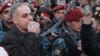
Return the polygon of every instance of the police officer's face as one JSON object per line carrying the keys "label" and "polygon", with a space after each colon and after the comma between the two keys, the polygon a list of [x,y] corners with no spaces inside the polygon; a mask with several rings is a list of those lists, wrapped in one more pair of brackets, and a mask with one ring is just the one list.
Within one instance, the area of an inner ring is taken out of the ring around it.
{"label": "police officer's face", "polygon": [[66,10],[59,10],[55,12],[54,15],[58,21],[62,18],[64,17],[65,11]]}
{"label": "police officer's face", "polygon": [[4,9],[1,16],[3,20],[9,23],[13,21],[12,20],[10,17],[10,13],[11,7],[7,7],[9,8]]}
{"label": "police officer's face", "polygon": [[72,21],[67,23],[68,27],[69,28],[75,32],[80,32],[81,28],[82,23],[81,25],[82,21],[82,19],[80,19],[78,20]]}
{"label": "police officer's face", "polygon": [[14,20],[15,24],[22,29],[22,30],[27,31],[28,23],[32,21],[33,21],[33,19],[30,8],[28,6],[24,5],[23,5],[19,7],[16,12],[17,12],[16,15],[15,19]]}

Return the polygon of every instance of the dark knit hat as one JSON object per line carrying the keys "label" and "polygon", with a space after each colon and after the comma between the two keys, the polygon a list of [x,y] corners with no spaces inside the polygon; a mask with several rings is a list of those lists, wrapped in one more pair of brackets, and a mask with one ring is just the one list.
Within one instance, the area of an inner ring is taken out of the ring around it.
{"label": "dark knit hat", "polygon": [[83,18],[83,14],[79,8],[76,8],[68,12],[65,16],[65,20],[68,21],[72,21],[80,19],[82,16]]}
{"label": "dark knit hat", "polygon": [[0,7],[0,13],[2,13],[4,9],[9,8],[7,7],[11,7],[12,4],[9,2],[5,3]]}
{"label": "dark knit hat", "polygon": [[39,15],[44,14],[42,15],[52,17],[53,15],[53,13],[49,8],[45,7],[40,7],[38,11],[38,13]]}

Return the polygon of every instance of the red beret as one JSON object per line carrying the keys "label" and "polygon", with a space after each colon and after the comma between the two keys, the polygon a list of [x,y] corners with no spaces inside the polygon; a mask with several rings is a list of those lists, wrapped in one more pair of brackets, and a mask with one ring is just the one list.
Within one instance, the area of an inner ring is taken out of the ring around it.
{"label": "red beret", "polygon": [[83,14],[79,8],[76,8],[68,12],[65,16],[65,20],[68,21],[72,21],[77,20],[83,17]]}
{"label": "red beret", "polygon": [[65,9],[65,5],[58,5],[54,7],[53,10],[55,12],[59,10],[64,10]]}
{"label": "red beret", "polygon": [[49,13],[41,13],[43,17],[44,16],[51,17]]}
{"label": "red beret", "polygon": [[2,11],[8,7],[11,7],[11,3],[7,2],[8,3],[5,3],[1,6],[0,11],[1,14],[2,12]]}

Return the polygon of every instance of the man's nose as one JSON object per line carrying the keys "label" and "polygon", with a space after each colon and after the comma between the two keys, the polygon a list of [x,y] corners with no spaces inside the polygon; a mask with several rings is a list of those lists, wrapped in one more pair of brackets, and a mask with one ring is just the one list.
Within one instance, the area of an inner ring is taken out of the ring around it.
{"label": "man's nose", "polygon": [[33,21],[33,16],[31,15],[29,15],[29,20],[32,21]]}
{"label": "man's nose", "polygon": [[62,13],[59,14],[60,17],[64,17],[64,14]]}

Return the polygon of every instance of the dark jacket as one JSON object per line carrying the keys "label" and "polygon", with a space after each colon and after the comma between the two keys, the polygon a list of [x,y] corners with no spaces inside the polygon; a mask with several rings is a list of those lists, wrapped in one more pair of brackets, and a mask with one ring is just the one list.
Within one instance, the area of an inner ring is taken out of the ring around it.
{"label": "dark jacket", "polygon": [[81,36],[82,46],[84,53],[85,53],[89,56],[100,56],[100,33],[98,34],[96,33],[92,26],[92,24],[88,25],[83,24],[82,27],[81,32]]}
{"label": "dark jacket", "polygon": [[52,51],[52,56],[58,56],[56,55],[61,56],[59,55],[64,56],[81,56],[81,51],[76,48],[78,47],[77,44],[79,40],[79,36],[78,36],[74,33],[70,32],[69,30],[65,30],[65,31],[66,32],[62,33],[59,34],[57,39],[53,42]]}
{"label": "dark jacket", "polygon": [[5,25],[3,20],[0,20],[0,43],[6,33],[9,29],[6,25]]}
{"label": "dark jacket", "polygon": [[9,31],[8,31],[4,37],[5,38],[1,41],[0,45],[4,47],[7,51],[9,55],[10,56],[40,56],[40,48],[39,37],[36,36],[35,33],[23,33],[16,27],[11,28]]}

